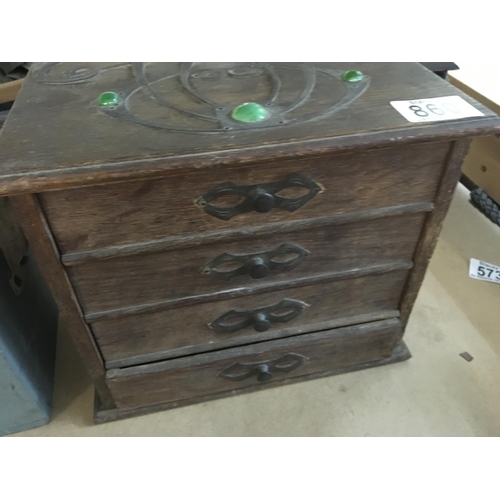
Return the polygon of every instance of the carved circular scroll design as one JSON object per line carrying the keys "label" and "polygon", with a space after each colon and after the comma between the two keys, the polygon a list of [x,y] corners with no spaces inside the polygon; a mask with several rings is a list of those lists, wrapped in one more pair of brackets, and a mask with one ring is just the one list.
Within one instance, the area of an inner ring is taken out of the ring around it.
{"label": "carved circular scroll design", "polygon": [[[316,67],[309,63],[245,63],[224,69],[196,69],[195,63],[180,63],[178,72],[150,82],[146,70],[148,63],[121,63],[102,68],[86,65],[76,65],[56,74],[57,65],[65,63],[46,63],[35,68],[33,74],[36,80],[42,83],[56,85],[85,83],[104,71],[126,65],[130,67],[134,77],[132,85],[123,92],[123,98],[119,105],[104,109],[95,105],[103,114],[145,126],[174,131],[208,134],[234,132],[247,130],[289,126],[322,119],[349,105],[366,91],[370,83],[370,77],[366,75],[361,82],[347,82],[342,79],[344,71]],[[270,84],[267,98],[261,104],[269,110],[269,119],[259,122],[249,123],[237,122],[231,118],[231,112],[235,107],[214,102],[198,92],[193,85],[195,79],[214,81],[225,71],[231,77],[236,79],[249,78],[265,74]],[[157,105],[166,107],[193,120],[193,126],[185,127],[142,118],[131,110],[130,101],[138,92],[147,92]],[[316,86],[318,77],[320,73],[341,83],[344,87],[345,92],[342,98],[311,116],[292,116],[291,113],[307,105]],[[301,91],[294,101],[285,106],[277,105],[282,85],[277,69],[291,69],[303,72],[305,84]],[[192,99],[204,106],[204,112],[184,109],[157,91],[154,85],[171,79],[180,85],[179,91],[190,95]],[[196,127],[197,123],[210,122],[213,128]]]}

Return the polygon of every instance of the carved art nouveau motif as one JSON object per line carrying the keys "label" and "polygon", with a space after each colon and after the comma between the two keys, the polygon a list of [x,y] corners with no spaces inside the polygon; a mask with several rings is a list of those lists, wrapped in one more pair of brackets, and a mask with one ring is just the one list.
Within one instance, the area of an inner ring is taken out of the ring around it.
{"label": "carved art nouveau motif", "polygon": [[[117,92],[121,100],[114,106],[101,106],[97,105],[99,96],[95,96],[96,107],[105,114],[146,126],[171,130],[204,133],[215,133],[292,125],[322,118],[335,112],[357,99],[369,86],[370,78],[364,74],[361,81],[345,81],[342,77],[344,72],[316,66],[312,63],[132,63],[110,64],[45,63],[34,67],[33,75],[39,82],[49,84],[84,84],[93,79],[97,81],[110,71],[116,72],[112,79],[116,88],[104,90]],[[232,119],[232,111],[244,102],[255,102],[266,108],[268,119],[250,124]]]}

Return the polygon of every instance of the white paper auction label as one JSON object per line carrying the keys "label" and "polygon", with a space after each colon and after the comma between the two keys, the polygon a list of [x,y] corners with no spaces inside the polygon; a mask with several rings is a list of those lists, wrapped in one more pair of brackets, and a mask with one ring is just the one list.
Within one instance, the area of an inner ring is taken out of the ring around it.
{"label": "white paper auction label", "polygon": [[390,104],[404,117],[411,122],[427,122],[451,120],[473,117],[484,116],[484,113],[478,110],[459,96],[447,96],[443,97],[426,99],[419,99],[408,101],[391,101]]}
{"label": "white paper auction label", "polygon": [[500,284],[500,267],[495,265],[471,258],[470,261],[469,272],[469,276],[476,279],[483,280]]}

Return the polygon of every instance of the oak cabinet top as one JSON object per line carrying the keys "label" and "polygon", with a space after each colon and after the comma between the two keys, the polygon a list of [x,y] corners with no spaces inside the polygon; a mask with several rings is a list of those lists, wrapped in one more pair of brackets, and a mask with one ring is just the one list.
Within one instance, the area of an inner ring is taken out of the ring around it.
{"label": "oak cabinet top", "polygon": [[[32,192],[151,176],[162,176],[172,169],[209,167],[213,165],[264,162],[278,158],[328,154],[348,149],[382,147],[403,142],[424,142],[500,132],[500,121],[495,114],[417,63],[40,63],[33,66],[0,135],[0,195]],[[435,122],[412,123],[391,105],[391,101],[404,101],[453,96],[461,97],[482,112],[482,116]]]}

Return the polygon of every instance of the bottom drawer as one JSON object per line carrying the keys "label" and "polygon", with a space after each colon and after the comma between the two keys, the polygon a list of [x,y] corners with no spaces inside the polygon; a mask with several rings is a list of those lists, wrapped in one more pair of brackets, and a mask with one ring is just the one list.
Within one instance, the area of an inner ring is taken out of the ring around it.
{"label": "bottom drawer", "polygon": [[218,397],[237,389],[273,385],[285,380],[370,362],[390,357],[393,349],[401,337],[401,326],[398,319],[383,321],[258,343],[239,348],[234,348],[135,367],[107,371],[107,382],[118,409],[130,409],[177,401],[183,401],[209,395]]}

